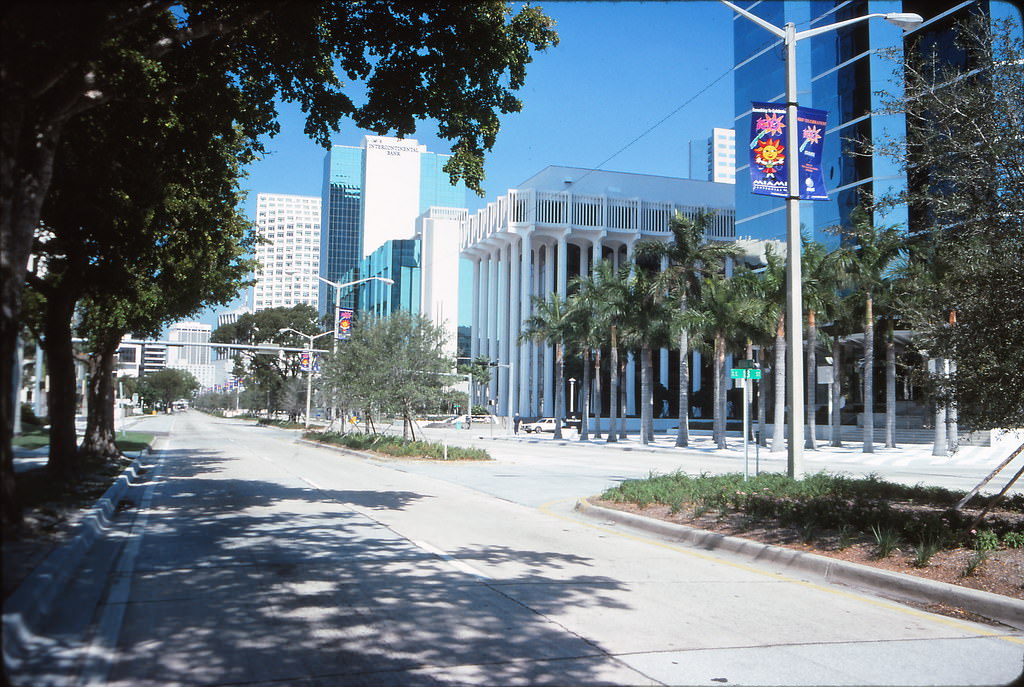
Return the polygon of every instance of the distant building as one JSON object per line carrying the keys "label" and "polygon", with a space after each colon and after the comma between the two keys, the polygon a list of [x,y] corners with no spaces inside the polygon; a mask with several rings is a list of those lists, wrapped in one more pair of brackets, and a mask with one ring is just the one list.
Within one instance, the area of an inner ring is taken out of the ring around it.
{"label": "distant building", "polygon": [[[213,387],[217,382],[215,368],[213,362],[212,348],[208,346],[168,345],[167,350],[167,368],[186,370],[193,375],[202,387]],[[196,322],[179,322],[169,327],[168,341],[173,344],[179,342],[186,343],[209,344],[213,326]]]}
{"label": "distant building", "polygon": [[257,197],[256,222],[258,234],[266,241],[255,248],[255,257],[259,264],[254,275],[255,281],[252,298],[253,310],[258,311],[274,307],[290,307],[302,303],[318,307],[318,276],[320,269],[321,199],[317,197],[269,193],[259,193]]}
{"label": "distant building", "polygon": [[[334,145],[325,157],[322,202],[320,276],[333,282],[344,283],[376,274],[400,281],[402,273],[388,274],[388,268],[397,257],[407,267],[407,248],[386,249],[384,254],[372,257],[389,242],[414,239],[417,219],[432,206],[464,208],[466,188],[462,182],[452,185],[448,174],[442,168],[452,156],[429,152],[414,139],[402,139],[367,135],[359,147]],[[326,284],[320,283],[320,313],[326,312],[335,299]],[[344,308],[355,305],[356,297],[353,292],[345,292],[342,301]],[[377,283],[357,290],[361,294],[384,284]],[[410,291],[413,287],[396,283],[397,292]],[[371,258],[370,273],[361,262]]]}
{"label": "distant building", "polygon": [[691,140],[689,153],[690,163],[690,179],[708,180],[718,183],[735,183],[736,156],[735,130],[724,128],[713,128],[711,138]]}

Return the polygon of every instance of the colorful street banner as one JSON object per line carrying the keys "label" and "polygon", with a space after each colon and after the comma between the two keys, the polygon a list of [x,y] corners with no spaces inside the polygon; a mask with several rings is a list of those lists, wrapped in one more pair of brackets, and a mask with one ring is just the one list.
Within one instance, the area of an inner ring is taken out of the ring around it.
{"label": "colorful street banner", "polygon": [[811,108],[797,107],[798,134],[800,142],[798,152],[800,188],[800,197],[804,200],[828,200],[828,196],[821,164],[824,135],[827,124],[827,112]]}
{"label": "colorful street banner", "polygon": [[[750,165],[752,193],[786,198],[788,194],[789,171],[793,155],[786,148],[786,129],[788,125],[785,106],[774,103],[752,102],[750,142]],[[800,143],[795,155],[798,165],[799,195],[802,200],[827,200],[827,190],[825,186],[821,164],[824,134],[827,123],[827,112],[798,106],[797,113],[798,139]]]}
{"label": "colorful street banner", "polygon": [[336,330],[336,340],[345,340],[350,337],[352,324],[353,310],[349,309],[339,309]]}
{"label": "colorful street banner", "polygon": [[784,105],[770,103],[752,102],[750,141],[750,170],[752,186],[751,191],[756,194],[783,197],[788,196],[788,176],[785,126],[786,110]]}
{"label": "colorful street banner", "polygon": [[300,370],[304,372],[309,372],[312,368],[312,353],[309,351],[304,351],[300,353]]}

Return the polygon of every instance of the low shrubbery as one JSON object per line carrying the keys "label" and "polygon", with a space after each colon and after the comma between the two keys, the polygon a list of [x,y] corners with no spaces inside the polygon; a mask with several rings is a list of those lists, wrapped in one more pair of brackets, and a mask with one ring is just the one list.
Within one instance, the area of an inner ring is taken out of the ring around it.
{"label": "low shrubbery", "polygon": [[372,451],[398,457],[413,457],[440,460],[491,460],[488,453],[485,449],[448,446],[440,443],[419,441],[405,441],[401,437],[392,435],[352,432],[344,434],[332,432],[307,432],[305,437],[314,441],[339,445],[356,450]]}
{"label": "low shrubbery", "polygon": [[[822,472],[797,481],[780,474],[764,474],[744,481],[742,474],[691,476],[679,472],[640,480],[629,480],[605,492],[601,497],[608,501],[635,504],[642,507],[652,504],[667,505],[672,513],[685,512],[697,518],[714,510],[722,517],[741,515],[752,523],[770,521],[796,530],[809,538],[814,531],[842,532],[848,541],[852,533],[876,543],[879,556],[888,555],[900,542],[913,543],[922,549],[921,557],[926,561],[935,548],[977,547],[979,535],[970,529],[975,514],[953,509],[964,493],[936,487],[908,486],[884,481],[873,475],[859,479]],[[1001,540],[1008,546],[1016,546],[1022,538],[1022,518],[991,515],[984,520],[982,535],[986,546]],[[1000,503],[1003,513],[1024,513],[1024,496],[1016,495]],[[974,507],[984,506],[984,497],[975,497]]]}

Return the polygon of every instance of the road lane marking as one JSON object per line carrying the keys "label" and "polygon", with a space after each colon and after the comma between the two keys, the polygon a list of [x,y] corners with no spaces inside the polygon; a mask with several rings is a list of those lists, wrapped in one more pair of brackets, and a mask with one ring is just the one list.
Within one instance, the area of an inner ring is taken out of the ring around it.
{"label": "road lane marking", "polygon": [[557,504],[573,503],[577,499],[558,499],[542,504],[538,509],[544,514],[568,522],[579,524],[592,529],[619,537],[696,557],[707,561],[725,565],[780,581],[795,583],[813,589],[848,599],[864,602],[883,609],[894,610],[913,617],[952,627],[965,632],[999,639],[1016,644],[1024,645],[1024,637],[1013,636],[936,614],[917,610],[903,605],[874,598],[865,594],[857,594],[834,587],[792,577],[780,572],[772,572],[746,564],[734,562],[717,556],[703,553],[681,545],[676,545],[654,538],[633,534],[629,532],[586,521],[583,515],[578,519],[555,512],[552,508]]}
{"label": "road lane marking", "polygon": [[491,581],[493,578],[440,549],[424,541],[409,539],[414,545],[429,552],[438,557],[460,572],[471,575],[483,580]]}

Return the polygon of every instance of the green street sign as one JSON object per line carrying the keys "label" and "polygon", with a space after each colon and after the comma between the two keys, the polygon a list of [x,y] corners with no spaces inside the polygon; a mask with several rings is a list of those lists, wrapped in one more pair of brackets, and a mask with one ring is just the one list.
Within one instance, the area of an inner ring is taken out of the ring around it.
{"label": "green street sign", "polygon": [[761,370],[757,369],[748,369],[747,372],[747,378],[757,380],[761,380],[762,376]]}
{"label": "green street sign", "polygon": [[743,379],[745,370],[736,368],[732,368],[730,371],[731,377],[733,379]]}
{"label": "green street sign", "polygon": [[731,368],[730,373],[730,377],[733,379],[751,379],[760,380],[762,377],[760,369]]}

